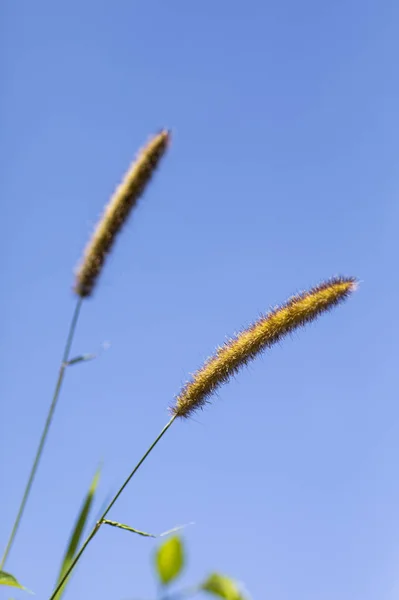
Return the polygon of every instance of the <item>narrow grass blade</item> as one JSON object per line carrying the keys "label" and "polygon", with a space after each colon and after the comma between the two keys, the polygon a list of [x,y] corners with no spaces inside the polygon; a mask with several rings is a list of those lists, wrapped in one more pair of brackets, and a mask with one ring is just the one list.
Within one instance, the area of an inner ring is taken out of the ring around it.
{"label": "narrow grass blade", "polygon": [[[90,513],[91,508],[98,485],[100,476],[100,470],[99,468],[94,476],[75,524],[75,526],[72,532],[66,552],[63,559],[59,575],[57,579],[57,586],[68,570],[78,550],[79,544],[86,524]],[[59,591],[56,597],[59,600],[64,592],[66,584],[68,580],[67,579]]]}
{"label": "narrow grass blade", "polygon": [[115,527],[134,533],[141,536],[146,537],[156,538],[157,536],[154,534],[149,533],[141,531],[124,524],[106,519],[102,519],[102,523]]}
{"label": "narrow grass blade", "polygon": [[21,585],[15,577],[9,573],[2,570],[0,570],[0,585],[17,588],[25,591],[31,594],[33,594],[34,593],[29,590]]}
{"label": "narrow grass blade", "polygon": [[85,354],[73,358],[69,360],[66,364],[67,366],[71,366],[81,362],[89,361],[95,359],[97,355],[93,354]]}
{"label": "narrow grass blade", "polygon": [[[107,519],[102,519],[101,523],[102,523],[118,528],[131,532],[144,537],[157,538],[166,536],[176,532],[186,527],[186,525],[178,526],[175,527],[159,534],[153,534],[142,531],[131,527],[125,524],[114,521]],[[194,523],[189,523],[192,524]]]}

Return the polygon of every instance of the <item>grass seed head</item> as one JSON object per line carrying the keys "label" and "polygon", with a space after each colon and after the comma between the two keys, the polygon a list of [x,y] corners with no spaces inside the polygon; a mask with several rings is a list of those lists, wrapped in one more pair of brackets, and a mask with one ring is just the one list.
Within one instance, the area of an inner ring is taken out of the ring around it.
{"label": "grass seed head", "polygon": [[83,298],[91,295],[102,270],[107,256],[111,251],[117,237],[127,220],[132,210],[145,190],[168,146],[170,139],[170,133],[166,130],[162,130],[141,150],[137,158],[133,163],[107,205],[84,252],[82,261],[77,270],[74,290],[77,295]]}
{"label": "grass seed head", "polygon": [[356,288],[356,278],[335,277],[307,291],[294,296],[284,304],[272,310],[266,315],[259,318],[256,322],[220,347],[216,351],[192,377],[185,385],[175,400],[175,404],[171,409],[173,414],[179,417],[187,417],[197,410],[204,407],[208,399],[221,385],[225,383],[245,365],[259,354],[296,329],[312,321],[324,312],[329,310],[346,299]]}

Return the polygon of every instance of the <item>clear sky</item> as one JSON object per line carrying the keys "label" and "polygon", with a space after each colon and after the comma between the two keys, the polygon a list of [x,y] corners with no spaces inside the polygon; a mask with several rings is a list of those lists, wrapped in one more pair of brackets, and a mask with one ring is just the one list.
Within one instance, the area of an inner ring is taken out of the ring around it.
{"label": "clear sky", "polygon": [[[362,281],[359,290],[347,303],[265,354],[224,387],[204,412],[172,428],[114,508],[109,517],[155,533],[194,520],[184,534],[190,559],[184,581],[193,582],[215,568],[243,580],[256,600],[393,600],[399,594],[399,521],[398,290],[399,146],[398,3],[393,0],[282,1],[172,0],[98,1],[2,0],[1,5],[0,192],[2,207],[0,386],[1,402],[1,450],[0,541],[5,544],[47,411],[74,302],[73,270],[100,212],[140,146],[161,127],[171,128],[174,140],[159,173],[119,241],[92,300],[85,302],[72,354],[97,351],[105,340],[112,344],[97,360],[70,368],[31,500],[7,568],[44,600],[52,588],[71,527],[93,473],[101,459],[105,462],[96,510],[118,486],[168,418],[168,407],[186,379],[225,339],[272,306],[334,274],[355,275]],[[68,598],[106,600],[155,595],[151,564],[154,542],[111,529],[101,531],[84,557],[68,591]]]}

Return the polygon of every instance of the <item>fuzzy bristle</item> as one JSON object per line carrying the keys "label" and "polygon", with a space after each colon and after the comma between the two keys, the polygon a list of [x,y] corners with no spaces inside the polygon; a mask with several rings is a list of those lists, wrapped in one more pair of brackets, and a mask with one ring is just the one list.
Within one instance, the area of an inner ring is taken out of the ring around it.
{"label": "fuzzy bristle", "polygon": [[162,130],[142,149],[108,203],[84,252],[82,261],[76,273],[74,290],[77,295],[83,298],[91,295],[101,272],[107,256],[111,251],[117,236],[126,222],[132,210],[145,190],[166,150],[170,140],[170,133],[166,130]]}
{"label": "fuzzy bristle", "polygon": [[191,380],[185,385],[177,397],[171,410],[173,415],[180,417],[188,417],[195,411],[204,407],[209,397],[216,391],[218,387],[225,383],[242,367],[264,350],[277,342],[289,333],[315,319],[320,315],[346,299],[357,288],[356,278],[335,277],[307,291],[290,298],[286,303],[276,308],[260,318],[256,322],[220,347],[193,376]]}

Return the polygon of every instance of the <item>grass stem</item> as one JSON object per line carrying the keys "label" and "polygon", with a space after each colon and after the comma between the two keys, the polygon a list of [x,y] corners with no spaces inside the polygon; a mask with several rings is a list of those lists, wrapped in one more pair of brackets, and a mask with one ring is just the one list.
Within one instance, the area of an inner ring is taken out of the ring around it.
{"label": "grass stem", "polygon": [[69,357],[70,351],[78,320],[83,299],[79,297],[74,311],[70,325],[64,349],[58,376],[52,399],[38,446],[21,502],[15,521],[0,564],[0,570],[2,569],[9,554],[15,539],[26,505],[34,480],[44,448],[59,397]]}
{"label": "grass stem", "polygon": [[49,599],[50,600],[55,600],[58,593],[76,566],[87,547],[99,530],[105,518],[142,464],[164,435],[177,417],[174,415],[165,426],[141,458],[117,492],[112,499],[95,525],[71,563],[68,569],[65,573],[63,577],[58,583]]}

